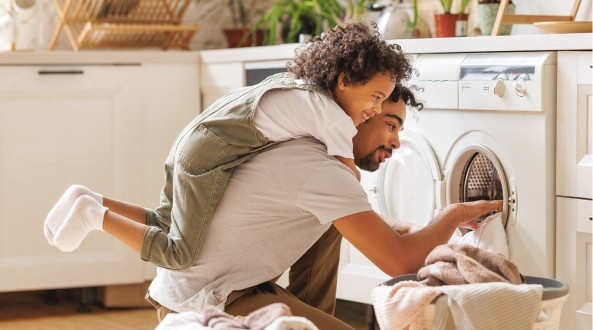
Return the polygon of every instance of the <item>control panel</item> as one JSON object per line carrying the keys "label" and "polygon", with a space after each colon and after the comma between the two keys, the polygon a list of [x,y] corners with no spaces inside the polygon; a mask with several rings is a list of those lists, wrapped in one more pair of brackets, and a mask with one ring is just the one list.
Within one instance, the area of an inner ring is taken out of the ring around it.
{"label": "control panel", "polygon": [[415,86],[417,97],[425,105],[425,109],[448,109],[471,110],[500,111],[520,111],[533,112],[544,111],[549,106],[554,106],[554,96],[546,95],[545,90],[555,90],[556,72],[556,52],[513,52],[507,53],[436,54],[424,54],[417,56],[414,60],[414,66],[416,73],[411,80],[411,85]]}
{"label": "control panel", "polygon": [[545,111],[545,101],[549,98],[544,94],[544,90],[555,90],[545,88],[544,81],[551,83],[555,82],[556,68],[556,60],[555,53],[547,52],[539,53],[507,53],[485,54],[468,54],[460,64],[459,75],[459,109],[476,110],[540,111]]}

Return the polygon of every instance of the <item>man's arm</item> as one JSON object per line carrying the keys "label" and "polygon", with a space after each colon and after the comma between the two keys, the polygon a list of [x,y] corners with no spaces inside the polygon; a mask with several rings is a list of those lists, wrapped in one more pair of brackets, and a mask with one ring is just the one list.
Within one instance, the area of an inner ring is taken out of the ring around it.
{"label": "man's arm", "polygon": [[391,219],[387,219],[387,222],[391,227],[394,230],[400,235],[405,235],[419,230],[423,227],[422,226],[406,221],[390,218]]}
{"label": "man's arm", "polygon": [[386,274],[393,276],[417,272],[423,265],[426,257],[436,246],[447,243],[457,227],[462,227],[475,229],[477,225],[475,219],[494,210],[502,211],[502,201],[478,201],[449,205],[432,219],[430,223],[422,229],[401,235],[390,227],[376,212],[369,211],[353,214],[333,221],[334,225],[342,235]]}

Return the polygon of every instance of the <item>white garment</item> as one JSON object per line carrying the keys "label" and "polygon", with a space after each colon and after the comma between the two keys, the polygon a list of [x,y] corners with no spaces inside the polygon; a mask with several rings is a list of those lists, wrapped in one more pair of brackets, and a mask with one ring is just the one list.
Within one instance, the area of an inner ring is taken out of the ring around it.
{"label": "white garment", "polygon": [[170,313],[166,315],[163,319],[157,326],[154,330],[208,330],[209,328],[203,325],[202,316],[195,312],[184,312],[182,313]]}
{"label": "white garment", "polygon": [[[199,313],[193,312],[183,312],[181,313],[168,313],[165,317],[157,326],[154,330],[208,330],[212,328],[203,325],[202,317]],[[295,316],[282,316],[277,318],[264,328],[264,330],[319,330],[311,321],[303,317]]]}
{"label": "white garment", "polygon": [[178,312],[189,311],[200,311],[207,306],[216,306],[222,309],[229,293],[233,291],[254,286],[279,276],[295,262],[310,248],[335,220],[351,214],[372,210],[365,193],[358,181],[345,166],[327,153],[324,145],[312,138],[301,138],[279,144],[258,155],[235,169],[220,202],[215,210],[200,254],[193,266],[186,270],[174,271],[158,268],[156,277],[149,288],[151,297],[167,308]]}
{"label": "white garment", "polygon": [[502,220],[502,213],[498,212],[488,217],[481,222],[479,227],[475,230],[467,233],[461,237],[456,235],[455,235],[449,240],[449,244],[465,244],[470,245],[484,249],[490,252],[501,254],[508,258],[509,256],[508,243],[504,226]]}
{"label": "white garment", "polygon": [[255,117],[255,125],[269,140],[278,142],[306,136],[312,136],[327,145],[327,154],[353,159],[353,148],[352,139],[357,132],[354,122],[336,102],[323,95],[309,90],[291,89],[280,89],[269,91],[263,95],[258,105]]}

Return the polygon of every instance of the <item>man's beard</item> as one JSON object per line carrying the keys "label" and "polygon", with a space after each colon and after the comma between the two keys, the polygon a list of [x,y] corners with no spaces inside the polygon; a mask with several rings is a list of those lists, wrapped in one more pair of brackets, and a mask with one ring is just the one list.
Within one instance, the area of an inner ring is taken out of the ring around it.
{"label": "man's beard", "polygon": [[376,150],[375,152],[371,153],[360,159],[356,162],[356,165],[360,168],[367,171],[372,172],[376,171],[379,168],[380,164],[375,158],[374,155],[375,157]]}

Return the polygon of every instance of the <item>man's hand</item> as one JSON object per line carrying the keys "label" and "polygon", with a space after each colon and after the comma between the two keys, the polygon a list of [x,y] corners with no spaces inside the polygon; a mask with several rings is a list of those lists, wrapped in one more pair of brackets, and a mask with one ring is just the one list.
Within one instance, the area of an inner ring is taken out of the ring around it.
{"label": "man's hand", "polygon": [[476,220],[482,216],[487,215],[492,212],[501,212],[503,205],[501,200],[488,201],[484,200],[470,202],[451,204],[444,209],[448,212],[454,212],[459,220],[459,228],[465,228],[474,230],[478,228],[479,224]]}

